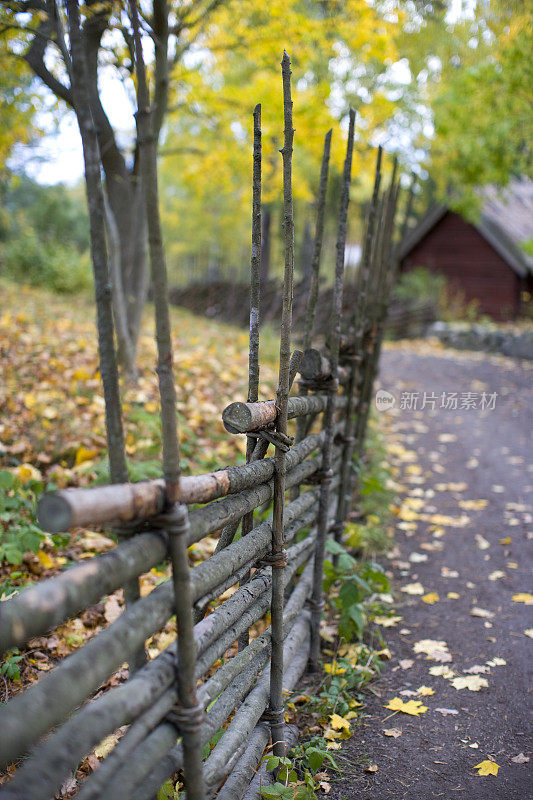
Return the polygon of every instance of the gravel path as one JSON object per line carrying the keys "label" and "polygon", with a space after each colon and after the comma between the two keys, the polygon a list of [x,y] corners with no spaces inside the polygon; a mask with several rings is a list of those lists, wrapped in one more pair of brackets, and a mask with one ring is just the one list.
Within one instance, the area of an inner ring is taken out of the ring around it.
{"label": "gravel path", "polygon": [[[348,762],[343,779],[332,781],[330,800],[382,800],[406,798],[456,800],[526,800],[533,797],[531,762],[518,763],[512,758],[532,756],[531,721],[531,693],[533,608],[512,599],[515,594],[533,592],[531,560],[533,534],[532,367],[476,354],[431,353],[430,348],[390,348],[383,355],[379,386],[395,395],[394,408],[381,412],[392,440],[401,500],[394,550],[387,560],[397,599],[398,624],[384,632],[391,655],[379,679],[372,684],[362,724],[344,745],[342,755]],[[429,673],[430,667],[449,667],[455,675],[488,682],[478,691],[454,688],[449,677]],[[422,700],[429,710],[419,716],[393,713],[384,707],[394,698]],[[452,660],[440,662],[414,650],[415,643],[423,640],[444,641]],[[494,760],[499,767],[498,775],[480,776],[473,767],[485,760]],[[458,392],[458,410],[440,408],[441,398]],[[495,407],[481,410],[483,391],[486,402],[495,391]],[[401,589],[421,583],[424,594],[408,594]],[[401,729],[399,738],[384,736],[383,729]],[[431,604],[421,600],[428,593],[437,593],[439,600]],[[417,409],[399,408],[413,400],[418,391]],[[435,694],[419,695],[419,686],[431,687]],[[429,395],[438,397],[433,410],[427,400]],[[377,765],[377,772],[365,772],[369,764]],[[475,401],[477,408],[459,407]]]}

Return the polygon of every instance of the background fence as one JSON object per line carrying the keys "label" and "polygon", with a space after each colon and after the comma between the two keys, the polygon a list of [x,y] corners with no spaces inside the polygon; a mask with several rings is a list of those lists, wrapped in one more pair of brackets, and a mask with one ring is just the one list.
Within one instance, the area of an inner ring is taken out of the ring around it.
{"label": "background fence", "polygon": [[[183,770],[187,799],[257,797],[257,788],[247,788],[270,740],[275,754],[284,754],[287,746],[283,693],[294,688],[307,666],[316,670],[320,660],[320,622],[324,606],[322,575],[327,537],[341,538],[355,485],[394,272],[393,231],[399,185],[395,163],[387,180],[382,182],[381,149],[378,153],[374,191],[367,218],[363,257],[357,285],[343,301],[344,260],[355,116],[351,110],[338,227],[335,282],[331,300],[325,350],[312,349],[317,298],[331,132],[326,137],[319,187],[311,285],[306,305],[302,350],[291,351],[292,281],[294,253],[291,180],[293,130],[289,58],[282,61],[285,137],[283,150],[284,188],[285,272],[282,302],[279,385],[276,399],[259,403],[259,262],[261,247],[261,110],[254,111],[254,140],[249,385],[248,402],[234,402],[221,413],[228,434],[247,437],[247,463],[203,475],[180,477],[172,376],[166,288],[153,269],[164,440],[164,478],[137,484],[121,483],[97,488],[69,489],[42,497],[39,509],[40,524],[48,531],[64,531],[74,526],[112,526],[120,543],[110,552],[77,565],[1,604],[0,647],[3,652],[46,632],[123,586],[127,605],[120,617],[49,673],[4,705],[0,715],[2,768],[22,758],[11,782],[2,788],[0,797],[39,800],[51,798],[80,762],[106,736],[127,725],[117,745],[80,787],[79,798],[151,798],[168,777]],[[178,640],[147,664],[143,643],[176,615]],[[138,577],[168,558],[172,565],[172,578],[141,599]],[[214,532],[221,532],[214,555],[190,570],[186,548]],[[127,660],[130,679],[91,700],[97,690]],[[271,620],[260,635],[250,638],[249,629],[268,614]],[[99,327],[101,348],[112,345],[112,329]],[[288,396],[299,372],[299,395]],[[204,760],[201,751],[209,741],[214,744]]]}

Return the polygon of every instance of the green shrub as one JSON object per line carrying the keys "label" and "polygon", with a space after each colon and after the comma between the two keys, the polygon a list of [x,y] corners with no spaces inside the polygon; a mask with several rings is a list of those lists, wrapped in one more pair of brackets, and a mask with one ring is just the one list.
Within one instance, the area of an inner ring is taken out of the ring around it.
{"label": "green shrub", "polygon": [[423,267],[417,267],[412,270],[406,272],[402,274],[397,283],[394,292],[395,298],[402,302],[413,302],[426,300],[441,304],[446,287],[446,279],[443,275],[431,271]]}
{"label": "green shrub", "polygon": [[12,473],[6,470],[0,470],[0,563],[5,561],[10,564],[16,565],[21,563],[25,552],[30,551],[34,553],[38,552],[42,541],[46,538],[44,533],[37,524],[35,517],[35,507],[36,493],[42,491],[42,483],[34,481],[30,481],[23,485]]}
{"label": "green shrub", "polygon": [[0,245],[0,261],[2,272],[5,276],[15,281],[36,286],[42,286],[58,293],[70,294],[89,289],[92,283],[91,265],[88,250],[81,254],[71,245],[65,246],[56,242],[43,243],[35,231],[30,228]]}

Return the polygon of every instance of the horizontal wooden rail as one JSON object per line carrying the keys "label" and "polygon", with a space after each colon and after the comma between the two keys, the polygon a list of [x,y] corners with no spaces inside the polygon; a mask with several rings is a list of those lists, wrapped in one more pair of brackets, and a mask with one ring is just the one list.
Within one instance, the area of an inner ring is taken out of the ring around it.
{"label": "horizontal wooden rail", "polygon": [[[231,433],[243,433],[256,431],[273,425],[277,417],[277,408],[274,400],[253,403],[237,402],[231,404],[224,409],[222,416],[224,427]],[[288,420],[322,412],[326,408],[328,395],[290,396],[288,403]],[[339,410],[345,407],[345,401],[344,397],[339,397],[337,406]]]}
{"label": "horizontal wooden rail", "polygon": [[[62,532],[78,527],[134,522],[141,523],[162,512],[164,508],[164,481],[159,479],[130,484],[120,484],[90,488],[71,488],[43,495],[38,504],[38,518],[42,529],[52,532]],[[274,475],[274,462],[272,458],[227,468],[196,476],[181,476],[179,485],[178,502],[188,504],[207,503],[213,500],[240,492],[269,480]],[[315,433],[300,442],[296,457],[305,457],[322,445],[323,433]],[[294,462],[294,455],[289,461]]]}

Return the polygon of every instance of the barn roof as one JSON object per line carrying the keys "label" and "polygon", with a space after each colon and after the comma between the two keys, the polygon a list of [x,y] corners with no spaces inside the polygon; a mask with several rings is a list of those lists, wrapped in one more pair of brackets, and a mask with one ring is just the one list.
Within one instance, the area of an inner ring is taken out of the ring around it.
{"label": "barn roof", "polygon": [[[522,277],[533,272],[533,258],[522,249],[523,242],[533,239],[533,181],[523,177],[514,179],[502,190],[492,186],[484,187],[480,192],[483,201],[480,219],[472,224],[510,266]],[[446,204],[436,204],[431,207],[414,228],[407,233],[400,247],[399,258],[404,259],[409,253],[431,230],[443,217],[449,209]]]}

